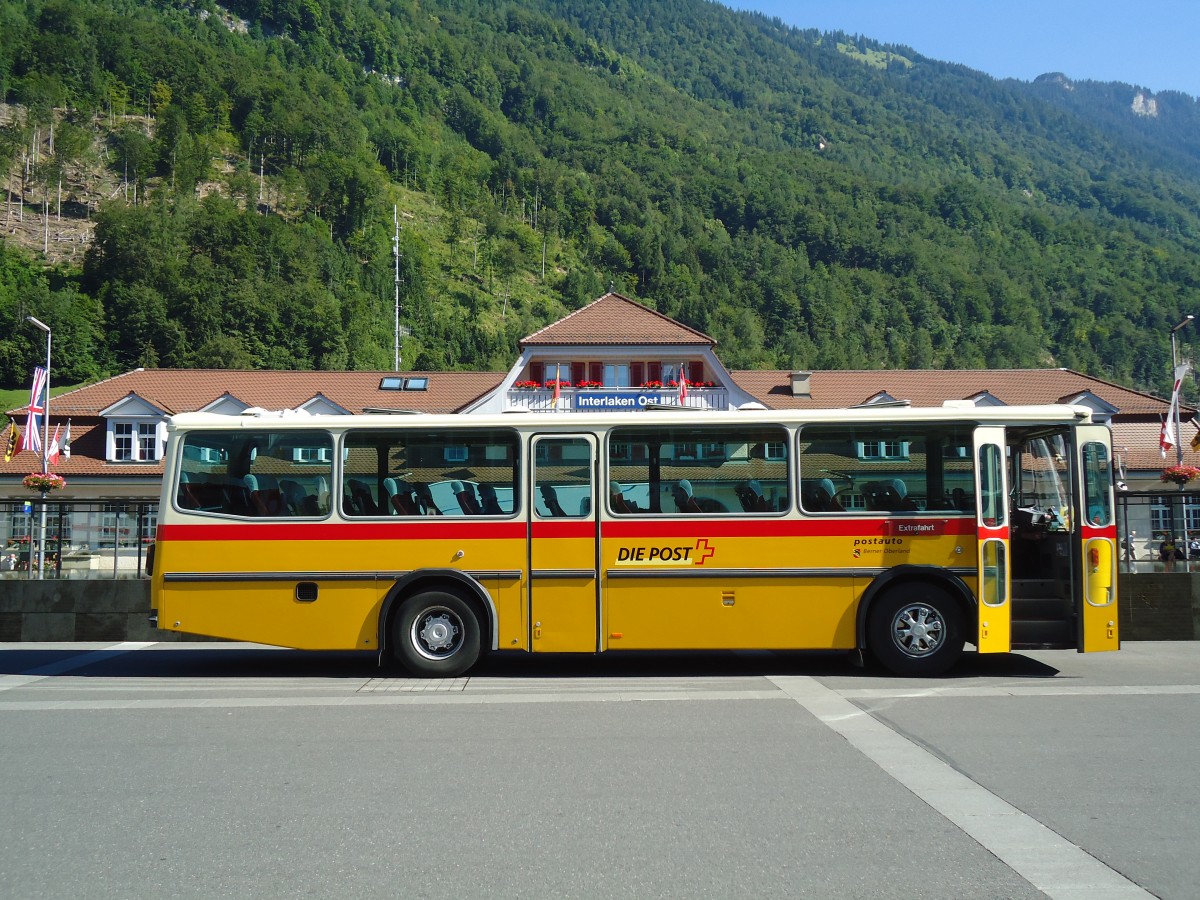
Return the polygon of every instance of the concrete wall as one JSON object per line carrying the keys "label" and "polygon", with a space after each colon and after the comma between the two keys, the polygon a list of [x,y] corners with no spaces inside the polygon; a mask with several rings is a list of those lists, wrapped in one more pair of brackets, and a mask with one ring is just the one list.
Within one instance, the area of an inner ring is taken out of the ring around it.
{"label": "concrete wall", "polygon": [[1150,574],[1121,574],[1118,579],[1119,617],[1120,636],[1124,640],[1200,640],[1200,575],[1180,573],[1154,573]]}
{"label": "concrete wall", "polygon": [[[187,638],[152,628],[146,619],[151,605],[149,580],[35,580],[7,578],[0,580],[0,641],[173,641]],[[1123,640],[1200,640],[1200,574],[1156,573],[1152,574],[1122,574],[1119,579],[1120,615],[1120,634]]]}
{"label": "concrete wall", "polygon": [[147,620],[150,605],[150,584],[148,580],[123,579],[115,580],[35,580],[6,578],[0,581],[0,641],[117,641],[124,640],[151,641],[178,640],[178,634],[160,632],[152,627]]}

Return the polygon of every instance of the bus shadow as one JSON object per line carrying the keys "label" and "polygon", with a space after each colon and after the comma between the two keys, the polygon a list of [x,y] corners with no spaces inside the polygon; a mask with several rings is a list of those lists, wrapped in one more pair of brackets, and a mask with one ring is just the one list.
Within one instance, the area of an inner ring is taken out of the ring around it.
{"label": "bus shadow", "polygon": [[[0,675],[126,678],[321,678],[332,679],[415,678],[393,662],[380,665],[374,651],[305,651],[225,643],[187,647],[163,645],[136,651],[49,648],[0,650]],[[869,660],[859,667],[846,651],[613,651],[601,654],[531,654],[509,650],[487,654],[467,676],[480,679],[649,678],[723,678],[801,675],[928,683],[930,679],[896,677]],[[1054,678],[1060,670],[1021,654],[979,654],[968,651],[953,669],[937,680],[966,680],[980,678]]]}
{"label": "bus shadow", "polygon": [[0,675],[60,675],[68,677],[138,678],[298,678],[313,677],[359,679],[378,677],[377,655],[372,652],[337,651],[300,651],[249,645],[223,644],[219,646],[195,646],[177,649],[168,645],[130,652],[116,649],[22,649],[0,650]]}
{"label": "bus shadow", "polygon": [[[890,673],[868,658],[862,666],[856,663],[854,655],[844,651],[614,651],[599,655],[498,653],[489,654],[470,674],[476,678],[494,677],[535,679],[552,677],[557,678],[737,677],[770,675],[878,679],[896,682],[905,678]],[[942,681],[981,678],[1052,678],[1059,676],[1059,670],[1040,661],[1020,654],[979,654],[968,650],[951,671],[936,677]],[[931,679],[909,679],[924,683]]]}

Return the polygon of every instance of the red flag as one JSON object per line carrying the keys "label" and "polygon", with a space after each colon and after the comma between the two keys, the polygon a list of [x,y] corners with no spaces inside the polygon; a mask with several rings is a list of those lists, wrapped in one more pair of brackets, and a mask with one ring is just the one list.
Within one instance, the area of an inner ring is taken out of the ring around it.
{"label": "red flag", "polygon": [[48,456],[48,460],[51,466],[57,466],[60,455],[60,448],[59,437],[61,424],[57,424],[49,447]]}
{"label": "red flag", "polygon": [[554,384],[553,401],[555,408],[557,407],[561,393],[560,389],[561,383],[560,379],[556,378]]}
{"label": "red flag", "polygon": [[685,364],[681,363],[679,369],[678,381],[679,399],[681,406],[687,397],[687,380],[684,365]]}

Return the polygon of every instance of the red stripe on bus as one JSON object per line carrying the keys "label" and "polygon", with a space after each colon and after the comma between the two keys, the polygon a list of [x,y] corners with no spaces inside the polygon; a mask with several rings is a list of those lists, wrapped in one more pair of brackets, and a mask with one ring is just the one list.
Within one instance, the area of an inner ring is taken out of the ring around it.
{"label": "red stripe on bus", "polygon": [[522,521],[487,522],[466,520],[455,522],[431,521],[427,519],[419,522],[323,523],[259,523],[175,525],[159,525],[159,540],[165,543],[172,541],[339,541],[451,539],[525,539],[527,525]]}
{"label": "red stripe on bus", "polygon": [[596,526],[594,521],[590,520],[574,521],[534,522],[532,526],[532,534],[535,539],[558,538],[585,538],[594,539],[596,535]]}
{"label": "red stripe on bus", "polygon": [[[421,521],[332,523],[261,522],[159,525],[158,538],[161,542],[180,541],[334,541],[450,539],[526,539],[526,523],[522,521],[437,520],[425,519]],[[860,519],[798,520],[794,519],[730,520],[725,519],[608,521],[601,524],[605,538],[721,537],[742,538],[803,537],[914,537],[948,535],[975,535],[976,524],[970,519]],[[537,539],[595,538],[596,528],[593,520],[533,522],[533,536]]]}

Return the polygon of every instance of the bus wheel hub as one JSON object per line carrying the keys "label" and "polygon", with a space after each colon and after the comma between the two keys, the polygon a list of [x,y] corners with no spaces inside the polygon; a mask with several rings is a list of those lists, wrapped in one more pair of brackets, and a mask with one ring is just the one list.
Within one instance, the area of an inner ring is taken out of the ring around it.
{"label": "bus wheel hub", "polygon": [[925,655],[937,649],[942,638],[943,623],[937,610],[929,607],[921,606],[911,606],[900,611],[894,621],[894,635],[897,646],[904,652],[911,656]]}
{"label": "bus wheel hub", "polygon": [[424,625],[419,633],[419,637],[429,650],[440,650],[449,649],[458,630],[450,621],[448,617],[444,614],[435,617],[431,616],[426,619]]}

